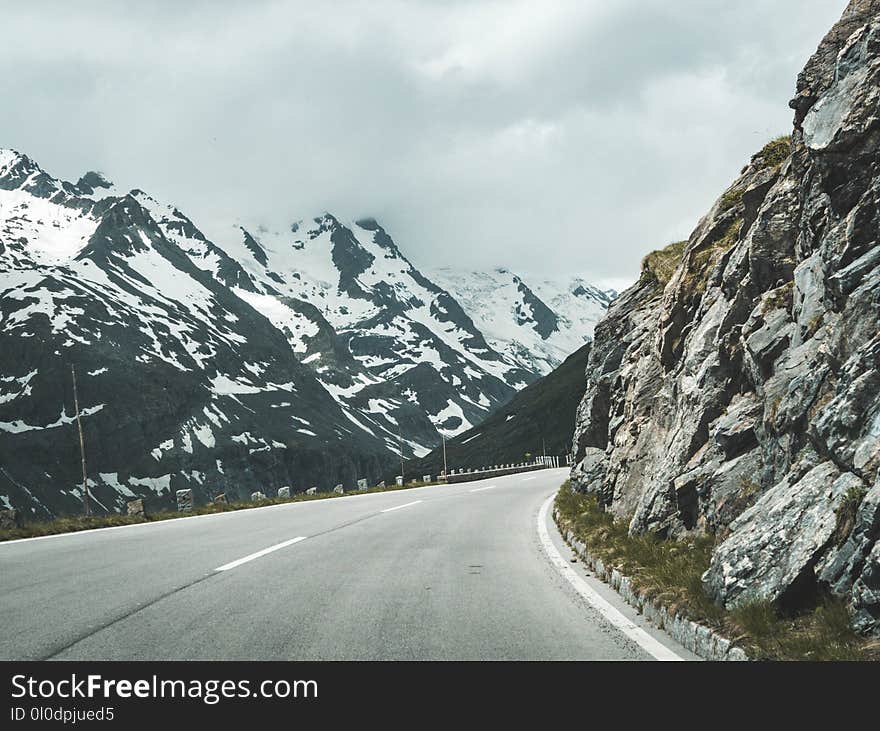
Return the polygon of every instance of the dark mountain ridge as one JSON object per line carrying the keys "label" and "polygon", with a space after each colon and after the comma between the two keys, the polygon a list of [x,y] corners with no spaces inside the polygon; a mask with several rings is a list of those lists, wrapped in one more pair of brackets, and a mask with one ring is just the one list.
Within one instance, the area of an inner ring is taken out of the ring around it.
{"label": "dark mountain ridge", "polygon": [[[487,466],[527,461],[545,454],[555,456],[567,455],[570,447],[578,402],[586,387],[584,376],[590,350],[589,342],[563,362],[558,368],[521,391],[481,423],[446,442],[446,461],[449,470],[468,468],[479,469]],[[405,461],[406,479],[419,479],[426,474],[437,476],[443,471],[443,451],[441,446],[422,458]],[[389,480],[400,473],[396,464],[394,474],[388,473]]]}

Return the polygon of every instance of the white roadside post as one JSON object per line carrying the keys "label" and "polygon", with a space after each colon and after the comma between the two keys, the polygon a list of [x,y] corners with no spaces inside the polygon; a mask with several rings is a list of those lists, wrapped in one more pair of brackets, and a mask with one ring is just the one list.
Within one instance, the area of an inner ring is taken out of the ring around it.
{"label": "white roadside post", "polygon": [[190,512],[193,508],[193,493],[192,489],[182,489],[176,491],[177,512]]}

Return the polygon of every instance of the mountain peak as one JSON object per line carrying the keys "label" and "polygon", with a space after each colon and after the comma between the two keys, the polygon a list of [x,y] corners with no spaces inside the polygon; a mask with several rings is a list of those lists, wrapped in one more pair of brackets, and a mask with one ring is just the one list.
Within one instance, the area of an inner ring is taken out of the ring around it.
{"label": "mountain peak", "polygon": [[7,189],[19,188],[33,176],[37,175],[45,179],[49,178],[36,163],[26,155],[15,150],[7,148],[0,148],[0,187]]}
{"label": "mountain peak", "polygon": [[95,171],[88,171],[76,182],[76,187],[80,190],[88,194],[94,193],[96,189],[112,189],[113,183],[106,178],[101,172]]}
{"label": "mountain peak", "polygon": [[244,228],[240,226],[238,226],[243,238],[242,240],[244,245],[250,252],[254,259],[263,266],[267,266],[268,262],[267,256],[265,251],[256,239]]}
{"label": "mountain peak", "polygon": [[11,148],[0,148],[0,174],[5,173],[7,169],[13,166],[21,160],[23,159],[27,159],[26,156]]}
{"label": "mountain peak", "polygon": [[355,223],[356,225],[363,229],[371,231],[375,231],[381,229],[380,225],[375,218],[371,217],[367,217],[356,220]]}

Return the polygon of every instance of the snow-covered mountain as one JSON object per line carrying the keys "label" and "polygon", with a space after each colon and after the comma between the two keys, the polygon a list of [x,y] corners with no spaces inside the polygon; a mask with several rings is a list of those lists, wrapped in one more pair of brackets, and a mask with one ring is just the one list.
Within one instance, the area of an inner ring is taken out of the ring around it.
{"label": "snow-covered mountain", "polygon": [[493,348],[528,371],[546,375],[592,338],[594,324],[603,316],[616,293],[610,290],[600,290],[578,277],[554,279],[541,278],[529,279],[528,283],[520,276],[504,268],[487,271],[473,271],[450,268],[440,268],[430,272],[430,276],[458,300]]}
{"label": "snow-covered mountain", "polygon": [[[158,225],[139,193],[106,197],[95,176],[73,185],[52,179],[27,158],[4,150],[0,155],[0,443],[0,502],[45,515],[81,510],[80,475],[71,384],[71,364],[76,366],[92,493],[107,511],[119,509],[136,494],[169,499],[172,491],[187,486],[206,496],[225,491],[238,494],[285,485],[309,486],[380,473],[392,457],[381,440],[354,425],[307,367],[291,356],[289,344],[279,330],[217,278],[197,265],[168,233],[175,224]],[[226,278],[246,276],[219,249],[213,253]],[[179,230],[196,240],[200,235],[188,220],[178,217]]]}
{"label": "snow-covered mountain", "polygon": [[173,490],[191,486],[203,498],[224,491],[240,497],[255,489],[353,486],[356,477],[375,479],[391,470],[400,448],[408,456],[424,454],[445,436],[471,428],[545,370],[565,347],[561,323],[581,327],[583,312],[558,308],[553,349],[530,362],[500,337],[484,337],[482,314],[416,270],[376,220],[342,221],[328,214],[278,230],[237,228],[227,240],[209,240],[183,212],[138,190],[123,193],[97,173],[87,173],[75,184],[53,178],[26,156],[7,149],[0,152],[0,502],[45,515],[76,511],[80,505],[78,441],[75,436],[70,367],[76,365],[92,493],[106,510],[118,510],[134,495],[169,501]]}
{"label": "snow-covered mountain", "polygon": [[294,353],[311,368],[353,421],[384,440],[389,449],[397,450],[400,436],[407,452],[422,453],[440,440],[440,434],[455,435],[480,421],[537,375],[493,350],[455,299],[428,279],[408,261],[382,227],[372,219],[344,223],[328,213],[313,220],[296,222],[286,230],[240,231],[240,239],[223,245],[241,265],[248,280],[228,281],[235,294],[264,314],[284,333]]}

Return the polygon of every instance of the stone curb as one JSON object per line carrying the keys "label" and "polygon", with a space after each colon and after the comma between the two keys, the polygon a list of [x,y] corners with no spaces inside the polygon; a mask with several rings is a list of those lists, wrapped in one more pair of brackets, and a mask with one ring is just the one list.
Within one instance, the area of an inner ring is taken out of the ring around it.
{"label": "stone curb", "polygon": [[657,627],[664,630],[681,645],[698,656],[711,661],[745,661],[750,660],[745,652],[723,636],[703,625],[688,619],[679,614],[671,615],[669,610],[662,603],[644,597],[636,592],[629,577],[623,575],[616,569],[606,567],[602,561],[590,554],[583,542],[576,538],[573,532],[562,524],[555,506],[552,513],[554,521],[567,544],[601,580],[608,584],[631,606]]}

